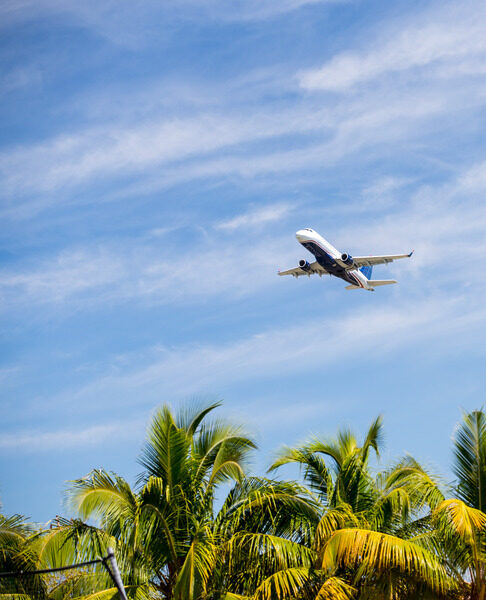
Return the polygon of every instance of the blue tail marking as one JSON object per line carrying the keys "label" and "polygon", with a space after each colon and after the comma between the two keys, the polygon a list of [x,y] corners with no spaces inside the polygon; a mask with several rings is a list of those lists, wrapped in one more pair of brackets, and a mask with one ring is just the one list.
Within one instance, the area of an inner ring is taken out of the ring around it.
{"label": "blue tail marking", "polygon": [[371,279],[372,271],[373,266],[363,266],[360,270],[361,274],[362,272],[368,280]]}

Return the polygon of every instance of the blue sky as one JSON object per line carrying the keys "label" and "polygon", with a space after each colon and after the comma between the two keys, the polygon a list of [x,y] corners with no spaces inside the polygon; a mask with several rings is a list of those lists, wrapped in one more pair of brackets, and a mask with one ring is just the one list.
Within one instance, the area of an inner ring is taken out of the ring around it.
{"label": "blue sky", "polygon": [[[15,0],[1,3],[1,253],[0,286],[2,417],[0,443],[0,495],[5,513],[21,512],[41,522],[63,512],[64,483],[100,466],[136,480],[137,460],[149,415],[159,403],[224,398],[221,415],[244,423],[260,443],[252,469],[262,474],[281,444],[295,444],[312,434],[331,434],[344,424],[361,433],[380,412],[385,416],[385,463],[408,451],[450,478],[451,435],[462,409],[481,407],[484,401],[486,344],[486,285],[481,271],[486,257],[486,37],[486,6],[480,1],[453,2],[276,0],[180,0],[172,3],[148,0],[135,8],[129,1]],[[397,278],[400,284],[371,293],[346,291],[340,279],[277,278],[276,269],[293,267],[306,254],[293,235],[302,226],[316,229],[342,251],[363,254],[416,251],[414,259],[375,269],[376,276]]]}

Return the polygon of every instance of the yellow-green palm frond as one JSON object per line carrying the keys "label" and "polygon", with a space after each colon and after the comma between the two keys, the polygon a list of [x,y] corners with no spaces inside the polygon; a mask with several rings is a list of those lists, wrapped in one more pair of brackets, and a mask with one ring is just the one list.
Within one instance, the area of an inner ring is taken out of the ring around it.
{"label": "yellow-green palm frond", "polygon": [[306,447],[300,448],[295,448],[283,447],[280,451],[278,457],[269,468],[268,472],[275,470],[286,464],[294,463],[298,464],[305,480],[313,491],[326,498],[329,491],[329,487],[332,480],[324,459],[324,458],[317,453],[310,450]]}
{"label": "yellow-green palm frond", "polygon": [[410,499],[411,508],[420,511],[426,506],[433,510],[445,499],[443,490],[444,484],[441,478],[436,475],[431,473],[426,469],[411,456],[407,456],[382,476],[384,490],[398,489],[397,488],[406,490]]}
{"label": "yellow-green palm frond", "polygon": [[191,438],[195,434],[205,417],[211,412],[222,405],[222,401],[218,401],[208,404],[195,400],[180,407],[176,415],[173,419],[174,424],[179,428],[184,429]]}
{"label": "yellow-green palm frond", "polygon": [[458,425],[453,436],[453,448],[454,454],[453,471],[457,478],[457,497],[464,501],[469,505],[486,512],[486,413],[482,410],[476,410],[469,413],[464,413],[462,420]]}
{"label": "yellow-green palm frond", "polygon": [[62,600],[113,600],[118,597],[118,591],[116,587],[103,590],[96,591],[88,594],[84,594],[80,596],[76,597],[71,596],[63,597]]}
{"label": "yellow-green palm frond", "polygon": [[356,590],[339,577],[329,577],[320,587],[314,600],[350,600],[354,597]]}
{"label": "yellow-green palm frond", "polygon": [[280,571],[293,567],[297,565],[310,568],[315,560],[315,554],[310,548],[287,539],[278,536],[260,533],[239,533],[230,539],[226,546],[230,569],[236,571],[241,569],[242,565],[248,565],[251,571],[251,565],[259,561],[262,568]]}
{"label": "yellow-green palm frond", "polygon": [[261,583],[256,590],[252,597],[255,600],[278,600],[293,599],[298,597],[303,589],[309,582],[312,575],[311,571],[307,568],[301,567],[296,567],[275,572]]}
{"label": "yellow-green palm frond", "polygon": [[137,498],[127,482],[120,476],[100,469],[92,471],[88,476],[72,482],[68,490],[68,498],[70,506],[83,518],[100,518],[102,522],[125,521],[133,521],[136,517],[138,506]]}
{"label": "yellow-green palm frond", "polygon": [[173,596],[174,600],[195,600],[201,597],[205,591],[211,574],[216,568],[217,553],[209,528],[203,527],[196,534],[186,555],[183,563],[177,576],[173,591]]}
{"label": "yellow-green palm frond", "polygon": [[249,451],[256,448],[255,442],[245,433],[241,427],[226,422],[222,420],[214,420],[206,424],[202,425],[193,441],[193,455],[196,467],[196,471],[193,475],[194,480],[199,484],[205,478],[209,478],[209,483],[222,481],[228,479],[241,480]]}
{"label": "yellow-green palm frond", "polygon": [[342,503],[336,507],[327,509],[318,523],[315,534],[315,545],[317,549],[323,548],[325,543],[334,532],[340,529],[363,526],[363,519],[354,513],[349,505],[345,503]]}
{"label": "yellow-green palm frond", "polygon": [[368,517],[370,524],[370,528],[380,531],[385,529],[389,532],[392,529],[405,525],[409,520],[409,516],[411,512],[411,499],[406,489],[398,487],[393,489],[385,491],[374,503],[372,507],[368,512]]}
{"label": "yellow-green palm frond", "polygon": [[356,569],[358,578],[367,576],[378,577],[385,575],[392,570],[423,583],[436,592],[443,592],[448,586],[452,585],[443,566],[436,556],[412,542],[386,534],[370,530],[352,529],[343,529],[334,533],[327,543],[323,553],[322,568],[331,572],[340,567],[345,568]]}
{"label": "yellow-green palm frond", "polygon": [[478,531],[486,529],[486,514],[479,510],[469,506],[459,499],[454,498],[443,501],[437,508],[434,515],[439,524],[442,528],[442,530],[449,529],[451,533],[461,539],[464,543],[469,544],[473,543]]}
{"label": "yellow-green palm frond", "polygon": [[98,528],[75,519],[66,519],[58,517],[53,528],[38,533],[31,541],[37,555],[37,568],[54,568],[85,561],[105,555],[108,547],[116,545],[115,538],[102,529]]}
{"label": "yellow-green palm frond", "polygon": [[35,570],[37,562],[37,554],[32,546],[31,539],[36,536],[34,526],[28,523],[22,515],[15,515],[8,517],[0,514],[0,570],[4,572],[23,570]]}
{"label": "yellow-green palm frond", "polygon": [[33,525],[27,521],[24,516],[17,514],[8,517],[0,514],[0,546],[2,547],[9,544],[13,540],[23,540],[33,533],[35,529]]}
{"label": "yellow-green palm frond", "polygon": [[95,571],[93,568],[83,568],[74,570],[57,573],[53,573],[48,576],[49,594],[49,600],[70,600],[78,598],[89,599],[99,598],[99,600],[107,600],[117,594],[117,589],[113,586],[113,582],[105,569]]}
{"label": "yellow-green palm frond", "polygon": [[365,439],[361,448],[361,456],[363,461],[366,461],[368,457],[369,451],[372,447],[378,457],[380,454],[380,449],[383,443],[383,418],[380,414],[372,423],[369,428]]}
{"label": "yellow-green palm frond", "polygon": [[319,505],[306,489],[294,482],[283,482],[270,480],[263,478],[247,478],[240,483],[236,484],[229,494],[215,520],[216,530],[228,538],[240,531],[265,532],[276,534],[299,542],[304,539],[311,541],[313,527],[319,522]]}
{"label": "yellow-green palm frond", "polygon": [[169,502],[175,487],[182,482],[186,482],[189,475],[189,466],[188,457],[191,445],[191,438],[187,430],[176,425],[176,418],[172,413],[170,406],[162,405],[155,412],[147,432],[147,439],[139,461],[146,471],[139,482],[151,476],[159,477],[163,480],[166,497]]}

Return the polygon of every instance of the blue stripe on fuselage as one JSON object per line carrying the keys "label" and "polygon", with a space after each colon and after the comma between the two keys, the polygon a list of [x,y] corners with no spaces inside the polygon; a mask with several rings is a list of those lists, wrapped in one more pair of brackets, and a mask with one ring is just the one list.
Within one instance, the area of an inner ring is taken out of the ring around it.
{"label": "blue stripe on fuselage", "polygon": [[314,255],[318,263],[327,271],[331,274],[342,279],[348,283],[355,285],[361,285],[357,283],[356,279],[349,275],[347,271],[340,265],[336,262],[334,258],[325,251],[317,242],[309,240],[301,243],[305,248]]}

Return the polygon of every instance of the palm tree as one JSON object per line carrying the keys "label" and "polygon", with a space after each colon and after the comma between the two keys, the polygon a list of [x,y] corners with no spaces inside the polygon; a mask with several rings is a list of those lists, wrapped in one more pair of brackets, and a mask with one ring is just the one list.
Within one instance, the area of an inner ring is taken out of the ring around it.
{"label": "palm tree", "polygon": [[[146,582],[148,593],[155,593],[165,599],[189,600],[199,598],[208,592],[218,560],[219,538],[213,526],[215,495],[220,484],[229,480],[242,481],[249,451],[255,447],[254,442],[237,427],[222,421],[208,422],[206,418],[220,403],[205,407],[182,410],[175,415],[169,406],[163,406],[154,415],[140,461],[144,469],[139,479],[139,489],[135,492],[122,477],[102,470],[95,470],[88,476],[73,482],[69,492],[71,504],[83,519],[97,518],[105,536],[116,539],[120,563],[129,582],[141,590],[140,582]],[[84,540],[93,538],[89,534]]]}
{"label": "palm tree", "polygon": [[382,422],[379,416],[371,425],[362,443],[348,430],[340,431],[335,439],[326,440],[314,439],[300,448],[284,448],[269,470],[291,463],[298,463],[311,491],[317,495],[321,504],[321,518],[314,532],[313,547],[317,556],[315,567],[330,576],[341,576],[356,588],[359,598],[406,598],[425,597],[428,593],[441,598],[454,584],[437,554],[428,542],[430,528],[418,518],[423,507],[418,495],[414,496],[402,483],[395,470],[372,476],[369,466],[370,450],[379,456],[382,433]]}
{"label": "palm tree", "polygon": [[428,509],[421,522],[428,524],[429,529],[428,542],[440,556],[448,571],[458,582],[462,598],[469,600],[483,600],[486,596],[486,424],[486,416],[483,409],[464,414],[457,426],[453,438],[453,471],[456,477],[455,485],[449,489],[444,489],[411,459],[394,473],[395,482],[416,498],[421,498],[423,507]]}
{"label": "palm tree", "polygon": [[456,428],[453,438],[453,471],[456,477],[455,497],[442,502],[436,512],[437,524],[447,553],[456,566],[466,577],[466,597],[472,600],[484,600],[486,596],[486,416],[483,410],[475,410],[469,413],[464,413],[461,421]]}
{"label": "palm tree", "polygon": [[[8,517],[0,514],[0,573],[17,573],[32,571],[36,569],[38,558],[36,551],[31,542],[32,537],[35,533],[35,527],[23,516],[18,514]],[[38,598],[46,598],[47,589],[42,578],[38,576],[30,577],[24,577],[20,575],[8,576],[3,575],[0,579],[0,599],[27,598],[33,594]]]}
{"label": "palm tree", "polygon": [[310,600],[319,599],[350,600],[355,590],[338,577],[330,577],[315,569],[316,554],[311,545],[313,531],[319,521],[318,504],[305,489],[294,482],[278,482],[266,479],[250,478],[235,486],[228,496],[216,519],[215,525],[222,541],[221,554],[227,568],[222,571],[224,583],[218,582],[217,589],[226,591],[225,600],[279,600],[296,598]]}
{"label": "palm tree", "polygon": [[[381,418],[375,419],[361,443],[346,429],[332,439],[313,439],[299,448],[283,448],[270,471],[294,462],[302,468],[307,488],[295,482],[245,476],[245,466],[255,444],[240,428],[219,420],[207,421],[217,404],[174,412],[166,405],[155,413],[140,460],[143,470],[134,489],[121,476],[99,469],[71,483],[68,498],[81,519],[58,519],[48,531],[36,532],[20,517],[0,521],[0,551],[6,566],[21,558],[30,562],[26,568],[54,567],[105,556],[108,546],[115,546],[127,593],[136,600],[319,600],[443,598],[469,600],[486,600],[485,535],[486,515],[483,511],[486,486],[486,417],[482,411],[465,414],[454,436],[456,487],[455,493],[408,455],[387,470],[374,474],[369,465],[372,452],[379,458],[382,434]],[[93,600],[112,600],[117,592],[102,569],[97,566],[58,580],[41,581],[40,596],[50,600],[69,600],[85,596]],[[226,482],[232,482],[232,487],[221,503],[217,498]]]}
{"label": "palm tree", "polygon": [[[152,598],[156,596],[168,600],[230,600],[246,598],[264,600],[300,597],[342,600],[349,600],[352,588],[338,578],[329,578],[315,572],[315,552],[310,547],[312,532],[319,520],[316,501],[300,486],[292,482],[276,482],[268,479],[243,476],[248,453],[255,447],[254,442],[238,428],[220,420],[207,423],[207,416],[220,404],[214,404],[201,409],[183,410],[176,414],[166,405],[154,414],[140,461],[144,469],[139,478],[139,486],[136,491],[119,475],[96,469],[86,477],[72,482],[69,492],[70,503],[84,521],[61,522],[45,541],[43,554],[57,556],[60,548],[67,558],[82,560],[104,552],[109,544],[115,545],[129,594]],[[215,500],[220,484],[231,480],[235,483],[219,509],[215,511]],[[99,527],[86,524],[85,519],[97,519]]]}

